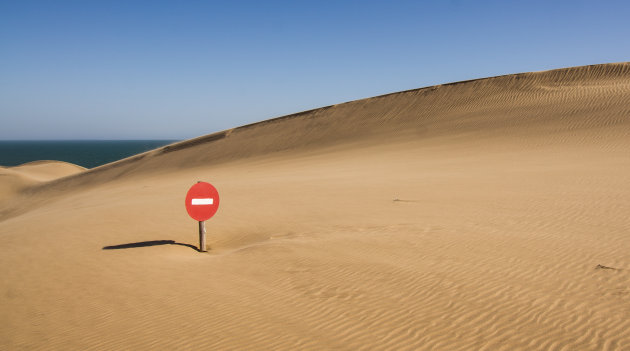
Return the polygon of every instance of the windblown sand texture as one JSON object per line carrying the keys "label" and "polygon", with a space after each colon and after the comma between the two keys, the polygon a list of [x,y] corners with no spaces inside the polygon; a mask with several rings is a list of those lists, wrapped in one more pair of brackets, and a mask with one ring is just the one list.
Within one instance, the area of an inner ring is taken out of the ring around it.
{"label": "windblown sand texture", "polygon": [[[630,350],[630,62],[510,75],[430,87],[340,104],[245,126],[167,146],[117,162],[47,182],[27,180],[41,176],[37,169],[1,169],[0,234],[0,350],[248,350]],[[188,217],[183,204],[187,189],[199,179],[213,183],[221,193],[221,209],[207,224],[209,253],[199,253],[187,245],[197,246],[197,223]],[[162,240],[161,244],[104,251],[103,247]],[[59,164],[53,173],[63,174],[67,165]]]}

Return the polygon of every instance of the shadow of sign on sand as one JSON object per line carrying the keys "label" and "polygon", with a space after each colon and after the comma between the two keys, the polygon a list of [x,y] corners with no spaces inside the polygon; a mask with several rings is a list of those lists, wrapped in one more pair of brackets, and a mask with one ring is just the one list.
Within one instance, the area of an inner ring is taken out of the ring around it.
{"label": "shadow of sign on sand", "polygon": [[130,243],[117,245],[108,246],[104,246],[101,250],[111,250],[124,249],[146,247],[150,246],[167,245],[174,245],[185,246],[193,249],[196,251],[200,251],[197,247],[190,244],[180,243],[176,242],[173,240],[155,240],[149,241]]}

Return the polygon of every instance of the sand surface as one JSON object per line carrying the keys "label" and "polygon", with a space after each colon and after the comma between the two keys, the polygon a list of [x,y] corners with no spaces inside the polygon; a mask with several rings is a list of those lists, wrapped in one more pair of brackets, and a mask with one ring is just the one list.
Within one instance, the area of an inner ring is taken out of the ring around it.
{"label": "sand surface", "polygon": [[0,166],[0,201],[6,200],[23,190],[43,182],[48,182],[60,178],[76,174],[85,170],[84,167],[61,161],[35,161],[12,167],[4,167]]}
{"label": "sand surface", "polygon": [[[0,169],[0,349],[5,350],[247,350],[630,350],[630,62],[520,74],[442,85],[350,102],[246,126],[167,146],[118,162],[43,183],[47,176],[65,174],[67,165],[46,165],[55,170]],[[185,191],[198,180],[210,181],[221,193],[221,209],[207,224],[209,253],[197,253],[197,225],[184,210]],[[108,250],[104,247],[151,241],[154,245]],[[39,178],[32,182],[7,181],[9,172],[14,179]]]}

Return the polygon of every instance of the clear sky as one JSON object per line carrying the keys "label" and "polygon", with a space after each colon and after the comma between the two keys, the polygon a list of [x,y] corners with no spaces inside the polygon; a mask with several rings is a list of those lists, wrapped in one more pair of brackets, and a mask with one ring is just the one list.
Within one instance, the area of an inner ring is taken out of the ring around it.
{"label": "clear sky", "polygon": [[530,71],[630,60],[630,1],[469,1],[297,1],[56,1],[0,0],[0,140],[23,139],[185,139],[282,115],[381,94],[468,79]]}

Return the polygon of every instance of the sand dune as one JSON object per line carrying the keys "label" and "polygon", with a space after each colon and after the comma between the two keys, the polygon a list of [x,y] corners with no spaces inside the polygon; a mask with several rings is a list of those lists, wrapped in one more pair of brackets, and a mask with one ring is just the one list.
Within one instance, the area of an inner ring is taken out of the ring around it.
{"label": "sand dune", "polygon": [[0,167],[0,199],[4,199],[19,192],[24,189],[38,184],[44,182],[48,182],[60,178],[76,174],[86,170],[83,167],[69,163],[60,161],[35,161],[12,167]]}
{"label": "sand dune", "polygon": [[[0,350],[101,349],[323,350],[630,350],[630,86],[630,62],[502,76],[424,88],[335,105],[237,128],[166,146],[131,158],[50,181],[8,186],[20,191],[3,191],[0,200]],[[183,202],[187,189],[198,180],[211,181],[220,191],[222,208],[207,224],[209,253],[199,253],[186,245],[197,245],[197,224],[187,216]],[[153,244],[120,249],[102,248],[144,242]]]}

